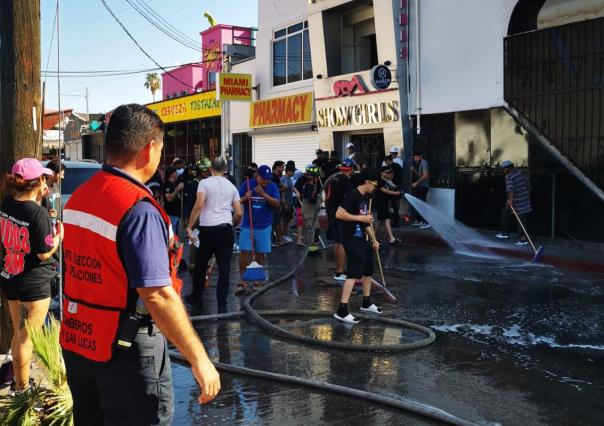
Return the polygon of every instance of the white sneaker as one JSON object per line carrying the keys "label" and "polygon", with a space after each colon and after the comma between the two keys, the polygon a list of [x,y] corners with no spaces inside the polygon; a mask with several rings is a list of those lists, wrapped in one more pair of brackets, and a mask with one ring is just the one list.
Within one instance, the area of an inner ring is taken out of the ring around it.
{"label": "white sneaker", "polygon": [[383,313],[383,310],[374,304],[371,304],[368,308],[364,308],[362,307],[359,309],[363,312],[366,312],[379,314]]}
{"label": "white sneaker", "polygon": [[433,227],[429,224],[429,223],[425,223],[419,228],[424,229],[428,229]]}
{"label": "white sneaker", "polygon": [[334,313],[333,316],[336,319],[343,322],[351,324],[356,324],[360,321],[351,314],[349,313],[348,315],[344,317],[340,317],[337,313]]}
{"label": "white sneaker", "polygon": [[286,235],[286,236],[283,237],[284,241],[288,243],[290,243],[294,241],[293,238],[290,237]]}
{"label": "white sneaker", "polygon": [[413,226],[421,226],[423,223],[419,221],[415,220],[417,221],[414,221],[410,224]]}
{"label": "white sneaker", "polygon": [[496,233],[496,238],[503,239],[508,239],[509,237],[509,235],[507,234],[505,234],[501,232],[497,234]]}
{"label": "white sneaker", "polygon": [[529,244],[530,243],[526,240],[519,240],[514,244],[517,246],[525,246]]}
{"label": "white sneaker", "polygon": [[341,274],[334,274],[333,279],[337,281],[344,281],[348,278],[347,277],[344,273],[339,273]]}

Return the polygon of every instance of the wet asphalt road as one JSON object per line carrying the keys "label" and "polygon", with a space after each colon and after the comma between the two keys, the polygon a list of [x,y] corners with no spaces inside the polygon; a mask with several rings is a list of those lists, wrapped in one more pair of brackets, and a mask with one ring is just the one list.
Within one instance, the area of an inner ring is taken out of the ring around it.
{"label": "wet asphalt road", "polygon": [[[404,397],[430,404],[463,418],[482,424],[493,422],[509,425],[596,425],[604,423],[604,276],[564,270],[503,259],[477,259],[459,256],[447,251],[401,245],[381,251],[388,287],[398,299],[398,304],[389,304],[378,292],[373,300],[384,308],[386,316],[407,320],[432,327],[437,335],[436,342],[426,348],[389,355],[318,349],[274,338],[261,331],[245,319],[195,324],[212,358],[223,362],[357,388],[393,397]],[[223,391],[211,405],[199,406],[196,401],[198,392],[187,367],[173,364],[176,395],[175,424],[352,425],[436,424],[422,418],[341,396],[223,373]],[[341,288],[332,280],[333,264],[330,254],[308,258],[294,279],[272,290],[254,305],[259,309],[332,309],[337,306]],[[320,338],[367,343],[392,343],[413,335],[398,328],[367,322],[352,327],[327,319],[273,318],[291,331]],[[302,249],[287,245],[272,256],[271,279],[284,274],[299,258]],[[214,288],[205,291],[205,313],[215,312]],[[240,298],[232,296],[228,310],[239,310]],[[360,306],[360,296],[352,296],[351,310]],[[192,309],[191,314],[203,313],[198,309]]]}

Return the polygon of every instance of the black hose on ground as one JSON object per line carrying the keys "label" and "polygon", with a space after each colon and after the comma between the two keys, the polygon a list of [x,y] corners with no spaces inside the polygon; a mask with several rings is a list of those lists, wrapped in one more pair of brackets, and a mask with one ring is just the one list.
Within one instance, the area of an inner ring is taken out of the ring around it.
{"label": "black hose on ground", "polygon": [[[331,312],[311,310],[297,310],[293,309],[279,310],[255,310],[251,305],[258,297],[286,281],[294,275],[304,262],[311,244],[307,241],[303,255],[300,260],[291,271],[244,299],[243,304],[245,311],[191,317],[191,321],[195,322],[237,318],[249,315],[260,328],[274,335],[287,339],[310,345],[334,349],[381,352],[394,352],[419,348],[431,344],[435,339],[435,334],[431,329],[407,321],[362,314],[354,314],[359,318],[396,325],[424,333],[427,337],[417,341],[399,344],[383,345],[366,345],[324,341],[290,332],[267,321],[263,316],[332,316]],[[432,406],[404,398],[393,398],[361,390],[328,383],[315,381],[298,377],[235,366],[218,362],[213,362],[217,369],[221,371],[312,388],[320,391],[329,392],[352,397],[406,411],[448,424],[464,426],[476,426],[476,424],[459,418],[442,410]],[[170,351],[170,357],[178,361],[186,363],[186,359],[179,353],[175,351]],[[313,234],[318,212],[317,208],[313,222],[313,227],[309,235]]]}
{"label": "black hose on ground", "polygon": [[[328,392],[355,398],[374,403],[409,412],[448,424],[462,426],[478,426],[478,424],[457,417],[445,411],[435,407],[415,401],[404,398],[393,398],[361,390],[328,383],[311,380],[303,378],[236,366],[219,362],[213,362],[214,365],[218,370],[234,374],[285,383],[291,385],[296,385],[314,389],[323,392]],[[187,363],[186,359],[178,352],[174,351],[170,351],[170,357],[180,362]]]}

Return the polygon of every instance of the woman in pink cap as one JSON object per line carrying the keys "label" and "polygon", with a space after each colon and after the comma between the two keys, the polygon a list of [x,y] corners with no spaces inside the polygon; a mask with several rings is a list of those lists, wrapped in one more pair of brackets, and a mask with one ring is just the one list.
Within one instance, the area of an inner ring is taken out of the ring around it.
{"label": "woman in pink cap", "polygon": [[52,175],[52,170],[43,167],[38,159],[26,158],[16,162],[11,173],[4,176],[2,186],[6,195],[0,209],[1,254],[0,261],[0,273],[1,287],[8,300],[14,330],[11,347],[17,392],[27,391],[30,384],[29,374],[32,355],[32,343],[24,325],[26,320],[34,326],[43,324],[49,309],[51,290],[51,282],[56,274],[52,258],[54,253],[59,249],[63,234],[63,225],[59,222],[54,227],[47,209],[40,206],[40,201],[47,190],[46,177]]}

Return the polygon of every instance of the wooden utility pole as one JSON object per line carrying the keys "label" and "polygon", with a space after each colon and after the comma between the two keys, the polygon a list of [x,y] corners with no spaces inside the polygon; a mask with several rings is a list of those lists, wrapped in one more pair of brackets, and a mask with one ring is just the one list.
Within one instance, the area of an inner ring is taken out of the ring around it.
{"label": "wooden utility pole", "polygon": [[[0,0],[0,173],[3,175],[10,170],[15,161],[24,157],[41,157],[42,147],[40,135],[43,111],[41,109],[41,88],[40,79],[41,73],[40,0]],[[0,353],[7,351],[12,333],[6,299],[2,297],[0,308]],[[0,193],[0,203],[5,195]]]}

